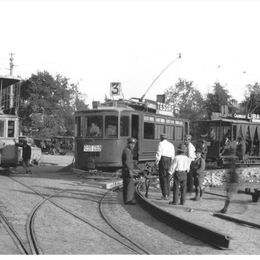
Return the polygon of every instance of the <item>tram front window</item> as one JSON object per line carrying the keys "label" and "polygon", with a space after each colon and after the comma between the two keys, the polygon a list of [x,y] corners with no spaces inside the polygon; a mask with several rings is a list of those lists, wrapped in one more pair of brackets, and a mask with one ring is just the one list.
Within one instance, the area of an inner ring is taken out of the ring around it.
{"label": "tram front window", "polygon": [[120,136],[129,136],[129,116],[121,116],[120,121]]}
{"label": "tram front window", "polygon": [[116,116],[106,116],[105,119],[105,133],[106,137],[117,137],[118,135],[118,117]]}
{"label": "tram front window", "polygon": [[87,122],[87,126],[86,137],[101,137],[102,135],[102,116],[87,116],[86,118]]}
{"label": "tram front window", "polygon": [[0,120],[0,137],[4,137],[4,121],[2,120]]}

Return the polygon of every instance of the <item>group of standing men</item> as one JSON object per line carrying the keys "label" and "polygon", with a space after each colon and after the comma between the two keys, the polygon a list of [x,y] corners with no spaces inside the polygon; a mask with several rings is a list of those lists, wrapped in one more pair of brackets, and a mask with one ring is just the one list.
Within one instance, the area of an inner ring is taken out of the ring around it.
{"label": "group of standing men", "polygon": [[[180,144],[177,149],[177,155],[175,155],[175,149],[173,144],[167,140],[167,134],[164,133],[160,135],[161,140],[158,146],[155,163],[159,170],[159,178],[162,195],[162,198],[168,200],[170,193],[170,175],[173,175],[174,184],[173,185],[173,201],[169,204],[178,204],[179,198],[179,192],[181,195],[180,204],[185,205],[186,192],[193,192],[193,184],[195,188],[196,193],[195,200],[199,200],[202,196],[203,191],[202,189],[202,185],[204,177],[206,150],[207,147],[203,141],[201,147],[196,150],[194,146],[191,142],[191,135],[186,136],[184,144]],[[123,199],[125,204],[136,204],[134,195],[135,191],[134,180],[134,176],[136,173],[134,169],[133,152],[136,142],[136,138],[129,138],[127,147],[123,150],[122,157],[122,167],[123,189]]]}
{"label": "group of standing men", "polygon": [[156,165],[158,165],[159,171],[159,175],[160,185],[162,193],[162,198],[167,200],[169,198],[170,188],[170,176],[173,175],[173,200],[169,203],[174,205],[178,204],[179,200],[179,193],[180,195],[180,204],[183,205],[185,204],[186,196],[186,192],[193,193],[193,184],[195,187],[196,197],[193,199],[198,200],[202,197],[203,190],[202,189],[202,185],[204,177],[205,164],[206,148],[202,142],[201,147],[196,150],[194,146],[191,142],[191,135],[187,135],[185,139],[185,143],[178,146],[177,150],[177,154],[175,157],[175,149],[172,143],[167,140],[167,135],[162,133],[161,137],[161,141],[158,146],[158,149],[156,155]]}

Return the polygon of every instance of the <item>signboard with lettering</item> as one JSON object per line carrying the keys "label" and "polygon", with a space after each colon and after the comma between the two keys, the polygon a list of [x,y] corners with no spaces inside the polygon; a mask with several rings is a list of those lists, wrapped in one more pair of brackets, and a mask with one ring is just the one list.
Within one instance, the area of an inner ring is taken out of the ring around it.
{"label": "signboard with lettering", "polygon": [[171,104],[169,104],[157,102],[157,113],[160,114],[172,116],[174,111],[174,106]]}
{"label": "signboard with lettering", "polygon": [[83,150],[85,152],[101,152],[102,150],[102,145],[84,145]]}

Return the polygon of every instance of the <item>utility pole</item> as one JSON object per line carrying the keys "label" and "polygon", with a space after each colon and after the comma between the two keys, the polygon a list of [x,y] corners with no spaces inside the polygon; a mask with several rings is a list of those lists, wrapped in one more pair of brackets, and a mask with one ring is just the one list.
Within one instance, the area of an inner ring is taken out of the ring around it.
{"label": "utility pole", "polygon": [[[10,100],[9,107],[11,110],[14,106],[14,87],[12,84],[10,87]],[[14,65],[13,61],[14,59],[13,57],[14,53],[10,53],[10,76],[13,76],[13,71]]]}

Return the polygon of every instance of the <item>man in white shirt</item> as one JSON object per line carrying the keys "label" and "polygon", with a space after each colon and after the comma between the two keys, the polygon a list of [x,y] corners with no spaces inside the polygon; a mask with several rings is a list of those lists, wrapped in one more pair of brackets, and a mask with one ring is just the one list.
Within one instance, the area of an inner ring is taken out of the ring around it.
{"label": "man in white shirt", "polygon": [[175,150],[174,145],[167,140],[167,133],[166,135],[165,133],[160,136],[161,140],[158,146],[157,152],[156,155],[156,163],[155,161],[156,166],[159,166],[159,177],[161,190],[162,194],[162,198],[167,200],[169,197],[170,188],[169,179],[169,169],[173,160],[175,156]]}
{"label": "man in white shirt", "polygon": [[187,174],[189,170],[190,172],[190,160],[185,153],[187,149],[185,145],[181,144],[178,148],[178,154],[175,158],[171,167],[170,168],[169,173],[174,175],[173,197],[173,201],[169,203],[177,206],[177,204],[179,200],[179,186],[181,190],[181,192],[180,204],[184,206],[186,198],[187,180]]}
{"label": "man in white shirt", "polygon": [[[196,156],[196,149],[192,143],[191,142],[192,137],[191,135],[187,135],[185,139],[185,144],[187,147],[187,155],[190,160],[190,165],[194,160],[195,162]],[[192,193],[193,191],[193,186],[194,182],[193,180],[192,171],[189,171],[187,177],[187,191],[188,193]]]}

